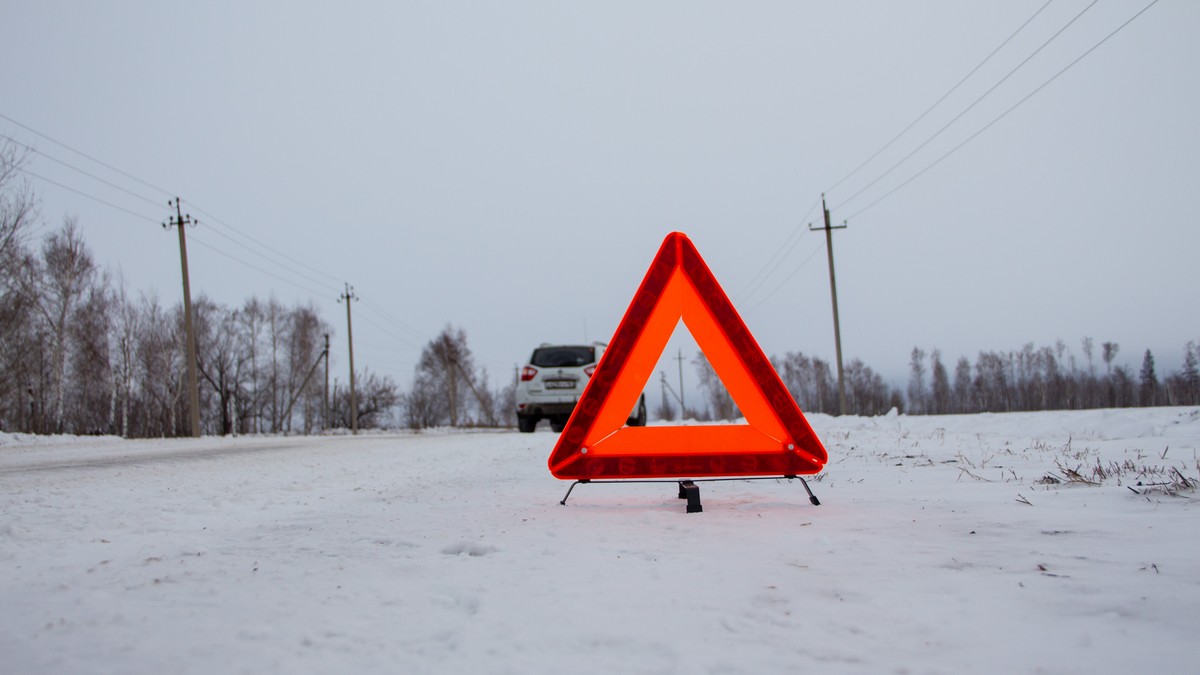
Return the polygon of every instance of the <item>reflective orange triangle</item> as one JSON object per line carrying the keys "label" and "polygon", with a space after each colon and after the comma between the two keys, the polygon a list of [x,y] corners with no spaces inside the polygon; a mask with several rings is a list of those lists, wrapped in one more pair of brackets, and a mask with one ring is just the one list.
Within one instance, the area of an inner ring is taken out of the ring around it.
{"label": "reflective orange triangle", "polygon": [[[682,232],[667,235],[549,458],[548,465],[554,477],[569,479],[799,475],[818,473],[827,461],[827,452],[690,240]],[[679,321],[683,321],[747,420],[744,425],[652,427],[625,427],[625,423]]]}

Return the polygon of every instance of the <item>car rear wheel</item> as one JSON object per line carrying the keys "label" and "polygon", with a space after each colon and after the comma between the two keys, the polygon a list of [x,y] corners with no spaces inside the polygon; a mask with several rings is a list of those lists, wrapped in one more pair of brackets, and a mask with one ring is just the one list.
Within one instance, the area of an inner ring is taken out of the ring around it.
{"label": "car rear wheel", "polygon": [[645,397],[644,394],[639,397],[639,403],[634,415],[627,420],[627,425],[630,426],[641,427],[646,425],[647,419],[647,411],[645,403]]}
{"label": "car rear wheel", "polygon": [[529,433],[534,432],[538,421],[538,419],[534,417],[518,416],[518,428],[521,433]]}

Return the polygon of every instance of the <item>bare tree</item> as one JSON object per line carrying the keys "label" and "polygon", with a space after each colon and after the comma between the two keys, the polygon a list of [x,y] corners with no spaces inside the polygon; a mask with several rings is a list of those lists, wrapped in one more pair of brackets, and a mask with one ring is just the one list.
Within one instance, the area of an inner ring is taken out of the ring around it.
{"label": "bare tree", "polygon": [[1104,342],[1102,345],[1102,356],[1109,374],[1111,377],[1112,363],[1119,351],[1119,344],[1112,342]]}
{"label": "bare tree", "polygon": [[1113,371],[1112,364],[1119,350],[1119,344],[1112,342],[1104,342],[1102,345],[1102,358],[1106,365],[1106,379],[1108,382],[1108,390],[1109,398],[1108,405],[1113,406],[1117,406],[1117,393],[1113,378]]}
{"label": "bare tree", "polygon": [[974,388],[972,384],[971,367],[969,359],[963,356],[956,363],[953,387],[953,412],[962,413],[976,412],[976,406],[974,400]]}
{"label": "bare tree", "polygon": [[433,427],[444,423],[449,415],[441,403],[437,382],[432,373],[418,368],[413,380],[410,392],[402,398],[404,422],[409,428],[418,429]]}
{"label": "bare tree", "polygon": [[1145,352],[1139,376],[1140,387],[1139,392],[1139,405],[1143,407],[1153,406],[1157,405],[1159,383],[1156,375],[1154,357],[1148,348]]}
{"label": "bare tree", "polygon": [[702,351],[698,351],[692,362],[696,370],[701,388],[706,392],[708,408],[711,412],[712,419],[725,420],[730,420],[738,418],[738,412],[733,400],[724,384],[714,370]]}
{"label": "bare tree", "polygon": [[286,402],[282,400],[281,385],[281,373],[280,352],[283,348],[284,337],[287,329],[286,322],[286,309],[272,296],[264,306],[265,310],[264,315],[270,356],[269,371],[267,378],[267,386],[270,397],[268,403],[270,414],[270,432],[277,432],[281,430],[283,408]]}
{"label": "bare tree", "polygon": [[1137,394],[1134,375],[1126,366],[1117,366],[1112,369],[1111,383],[1110,387],[1113,395],[1113,407],[1132,407],[1137,405]]}
{"label": "bare tree", "polygon": [[883,378],[857,358],[849,361],[844,370],[844,376],[847,387],[847,414],[862,415],[877,415],[884,414],[893,406],[893,390],[884,382]]}
{"label": "bare tree", "polygon": [[447,424],[454,426],[484,425],[491,426],[508,426],[516,422],[515,381],[497,390],[492,389],[486,369],[476,369],[465,331],[448,324],[441,332],[425,346],[415,369],[410,391],[402,400],[404,423],[413,428],[422,428]]}
{"label": "bare tree", "polygon": [[[306,379],[313,370],[323,350],[323,335],[330,332],[330,326],[322,320],[317,309],[311,303],[307,305],[296,305],[288,313],[286,403],[297,399],[302,404],[300,409],[303,431],[308,434],[317,425],[323,387],[317,379]],[[292,429],[292,419],[287,419],[283,421],[287,429]]]}
{"label": "bare tree", "polygon": [[263,337],[265,311],[261,302],[256,298],[251,298],[245,304],[239,314],[240,320],[239,333],[249,359],[248,370],[244,377],[248,382],[248,391],[243,392],[238,399],[238,417],[242,422],[241,432],[256,433],[262,430],[265,406],[262,396],[264,388],[264,376],[259,357],[260,343]]}
{"label": "bare tree", "polygon": [[115,430],[115,399],[109,337],[113,320],[113,295],[107,273],[94,275],[72,315],[68,338],[71,347],[66,379],[68,384],[65,399],[64,430],[72,433],[109,434]]}
{"label": "bare tree", "polygon": [[1185,347],[1184,367],[1180,377],[1184,388],[1184,396],[1179,404],[1186,405],[1195,405],[1200,404],[1200,370],[1197,365],[1200,360],[1196,343],[1189,341]]}
{"label": "bare tree", "polygon": [[12,142],[5,140],[0,143],[0,284],[9,275],[13,275],[16,271],[13,266],[19,263],[27,234],[36,216],[36,199],[28,182],[19,175],[22,168],[28,161],[29,151],[21,149]]}
{"label": "bare tree", "polygon": [[781,361],[773,362],[785,385],[802,410],[818,413],[837,413],[836,385],[832,370],[827,362],[817,357],[808,357],[802,353],[787,352]]}
{"label": "bare tree", "polygon": [[[472,378],[468,380],[480,413],[477,419],[477,424],[495,427],[502,426],[500,420],[505,417],[505,411],[501,409],[501,402],[502,390],[491,390],[487,368],[481,368],[477,378]],[[514,403],[510,409],[515,416],[515,390],[514,393]],[[477,379],[477,384],[473,381]]]}
{"label": "bare tree", "polygon": [[32,413],[36,405],[32,402],[33,356],[40,349],[34,334],[31,295],[25,292],[22,282],[22,272],[30,258],[25,241],[36,217],[36,200],[28,183],[18,173],[27,160],[29,151],[21,152],[13,142],[5,141],[0,144],[0,430],[16,429],[23,431],[33,431]]}
{"label": "bare tree", "polygon": [[941,359],[941,351],[935,348],[931,353],[931,387],[929,412],[933,414],[946,414],[951,412],[951,388],[948,373]]}
{"label": "bare tree", "polygon": [[[468,346],[466,332],[448,325],[426,345],[417,364],[413,388],[407,403],[419,411],[434,411],[433,417],[454,426],[467,423],[469,419],[469,402],[475,383],[473,356]],[[428,419],[430,415],[420,414],[422,418]]]}
{"label": "bare tree", "polygon": [[515,427],[517,423],[516,411],[517,407],[516,394],[517,384],[515,380],[510,380],[506,384],[497,394],[497,409],[496,418],[504,427]]}
{"label": "bare tree", "polygon": [[[216,430],[221,436],[236,432],[236,413],[234,402],[242,383],[237,380],[240,365],[245,353],[240,342],[241,335],[237,328],[239,318],[236,312],[214,302],[203,294],[193,303],[194,327],[196,332],[198,369],[202,379],[215,397],[218,425]],[[202,406],[205,418],[212,420],[212,405]]]}
{"label": "bare tree", "polygon": [[1024,345],[1020,351],[1009,354],[1010,362],[1015,365],[1013,376],[1009,381],[1013,388],[1013,410],[1029,410],[1040,395],[1035,390],[1040,388],[1037,360],[1038,356],[1033,343],[1029,342]]}
{"label": "bare tree", "polygon": [[979,412],[1007,412],[1011,410],[1011,393],[1009,387],[1010,378],[1008,365],[1010,360],[1004,355],[996,352],[980,352],[976,361],[975,370],[976,374],[975,385],[978,398]]}
{"label": "bare tree", "polygon": [[911,352],[910,367],[910,376],[908,392],[910,414],[922,414],[927,412],[926,400],[927,396],[924,380],[926,369],[924,362],[927,352],[915,346]]}
{"label": "bare tree", "polygon": [[68,352],[68,322],[96,272],[95,263],[77,228],[75,217],[66,217],[61,229],[51,234],[43,245],[41,259],[28,266],[25,276],[25,288],[34,300],[34,306],[49,328],[49,336],[52,341],[51,367],[52,371],[51,391],[53,396],[52,423],[55,431],[63,431],[66,393],[66,371]]}
{"label": "bare tree", "polygon": [[138,374],[141,380],[138,386],[144,397],[144,420],[138,436],[174,436],[179,434],[180,405],[184,389],[184,346],[182,328],[182,310],[177,307],[172,310],[163,310],[155,295],[141,297],[141,330],[137,344]]}
{"label": "bare tree", "polygon": [[128,297],[123,276],[118,273],[113,300],[113,319],[110,325],[110,352],[113,356],[112,373],[115,400],[120,409],[119,420],[114,429],[124,437],[130,437],[130,412],[134,393],[133,387],[137,364],[136,357],[136,346],[137,336],[141,330],[141,318],[137,307]]}
{"label": "bare tree", "polygon": [[[395,384],[388,376],[380,377],[365,369],[362,373],[356,373],[357,404],[358,422],[360,428],[378,428],[386,426],[393,421],[392,415],[402,400]],[[351,428],[349,388],[336,386],[331,394],[331,415],[334,427]]]}
{"label": "bare tree", "polygon": [[1090,376],[1095,376],[1094,363],[1094,340],[1090,337],[1084,337],[1081,341],[1081,346],[1087,361],[1088,372]]}
{"label": "bare tree", "polygon": [[1096,373],[1094,360],[1095,350],[1094,340],[1090,337],[1083,337],[1081,343],[1087,365],[1087,371],[1085,376],[1080,378],[1079,394],[1081,407],[1089,408],[1101,405],[1100,396],[1098,390]]}

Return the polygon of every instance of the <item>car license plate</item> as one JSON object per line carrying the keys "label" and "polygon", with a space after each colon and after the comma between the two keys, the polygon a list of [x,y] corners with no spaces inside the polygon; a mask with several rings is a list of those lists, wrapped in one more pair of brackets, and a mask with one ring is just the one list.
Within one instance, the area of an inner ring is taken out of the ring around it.
{"label": "car license plate", "polygon": [[546,389],[574,389],[577,381],[564,379],[565,380],[546,380],[544,383]]}

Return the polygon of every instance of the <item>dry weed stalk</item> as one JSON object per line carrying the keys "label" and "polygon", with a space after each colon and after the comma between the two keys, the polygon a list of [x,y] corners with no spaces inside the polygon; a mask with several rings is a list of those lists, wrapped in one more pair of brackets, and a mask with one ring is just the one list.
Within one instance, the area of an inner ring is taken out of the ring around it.
{"label": "dry weed stalk", "polygon": [[1082,484],[1095,486],[1101,483],[1087,478],[1080,473],[1078,468],[1082,468],[1081,466],[1076,469],[1072,469],[1064,466],[1060,462],[1056,460],[1055,464],[1066,477],[1064,482],[1074,484]]}
{"label": "dry weed stalk", "polygon": [[977,475],[968,470],[966,467],[960,466],[959,465],[960,475],[958,479],[960,481],[963,473],[970,477],[978,481],[987,482],[992,482],[992,481]]}
{"label": "dry weed stalk", "polygon": [[1181,493],[1195,491],[1200,482],[1183,475],[1176,467],[1171,467],[1169,472],[1160,470],[1165,480],[1150,483],[1139,480],[1136,484],[1140,489],[1136,489],[1132,486],[1127,486],[1130,490],[1139,495],[1160,494],[1175,497],[1183,497]]}

